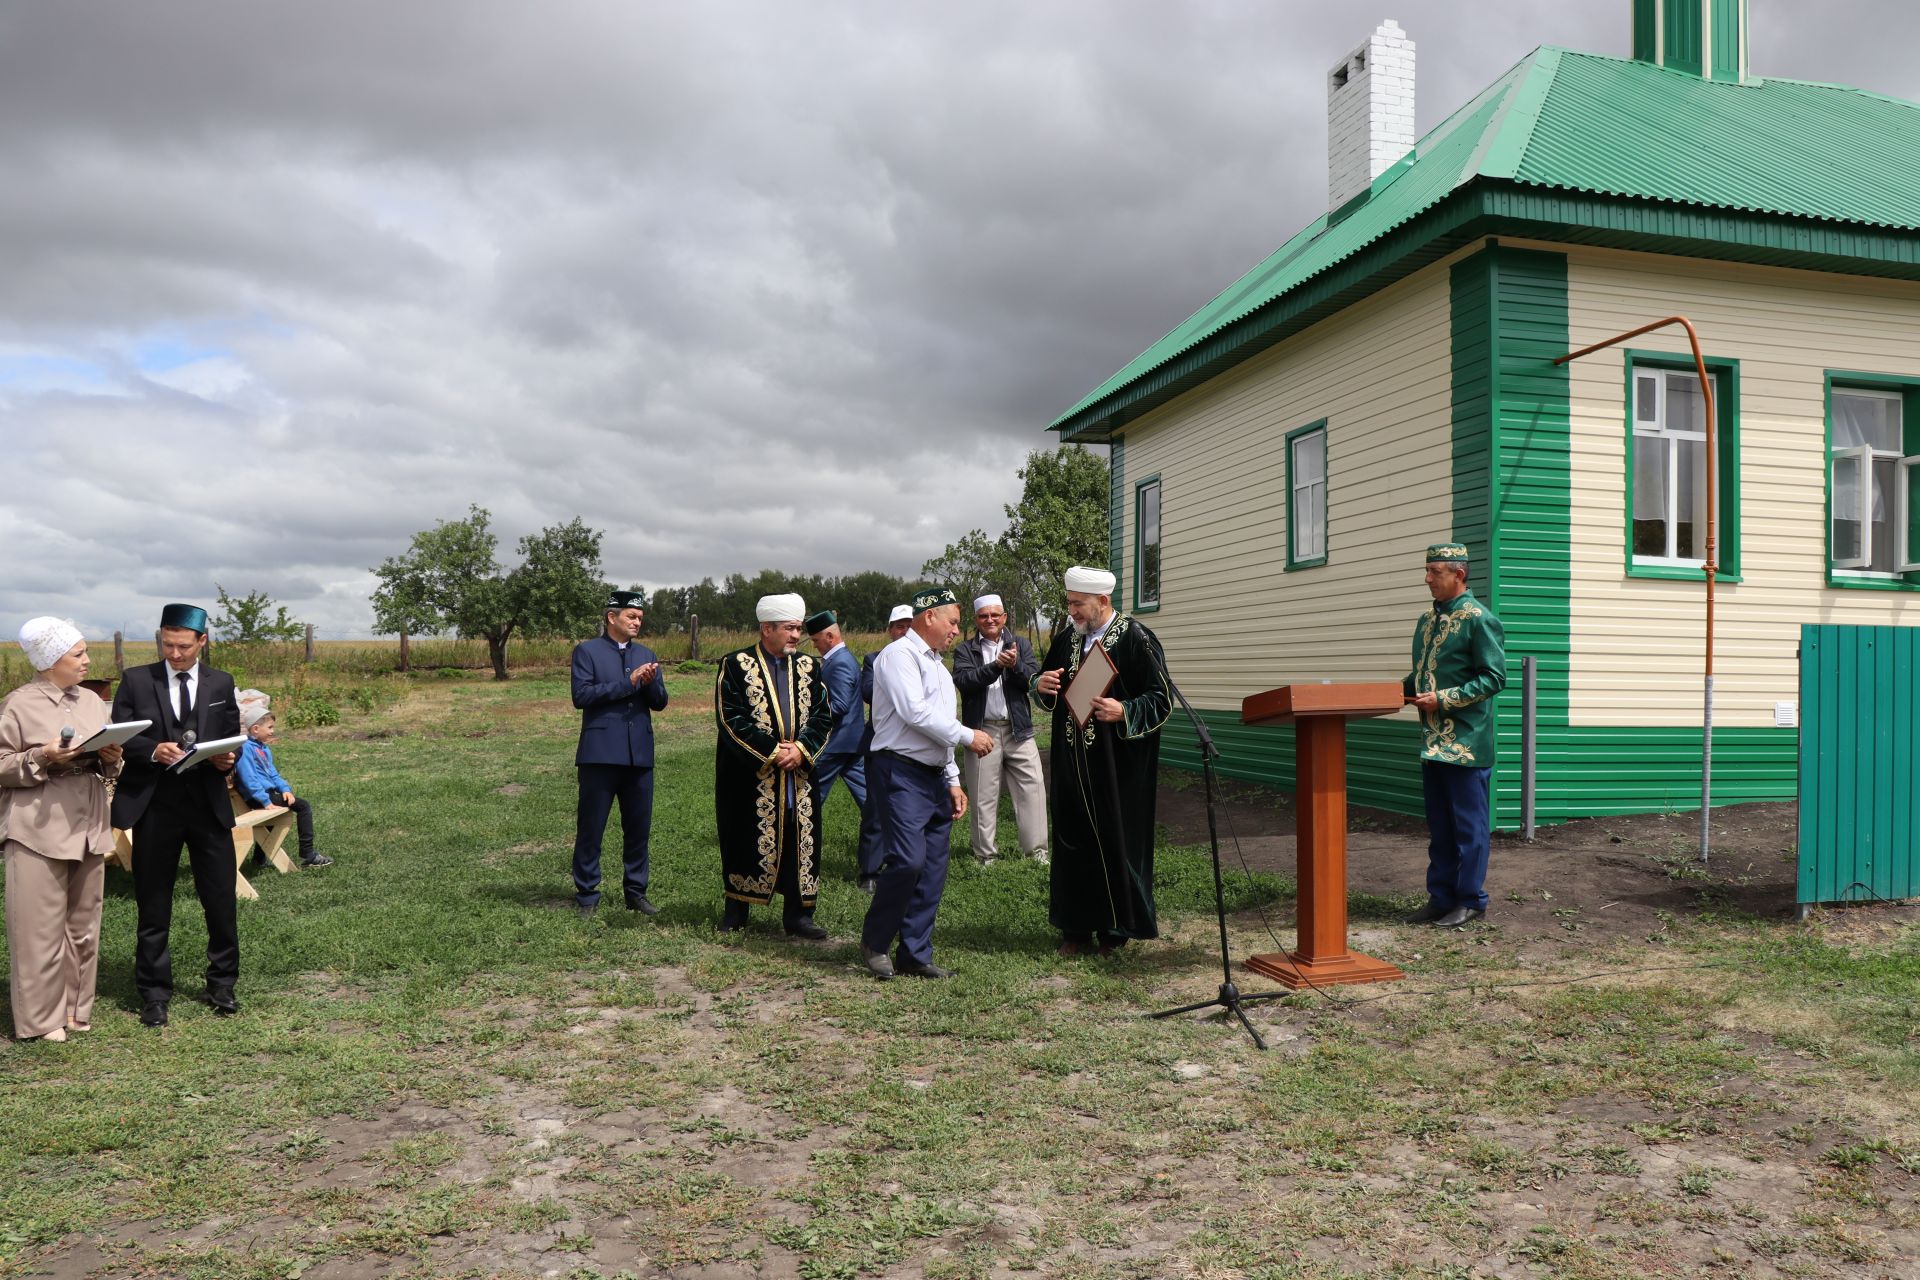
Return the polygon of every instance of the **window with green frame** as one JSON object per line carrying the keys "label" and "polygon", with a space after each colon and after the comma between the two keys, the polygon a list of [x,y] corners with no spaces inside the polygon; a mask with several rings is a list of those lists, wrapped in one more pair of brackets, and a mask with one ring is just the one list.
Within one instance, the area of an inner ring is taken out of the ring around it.
{"label": "window with green frame", "polygon": [[1628,576],[1704,579],[1709,483],[1715,507],[1716,578],[1738,580],[1740,573],[1739,414],[1739,362],[1712,358],[1705,361],[1714,401],[1716,467],[1707,466],[1706,408],[1693,360],[1666,353],[1631,351],[1627,358],[1626,527]]}
{"label": "window with green frame", "polygon": [[1158,475],[1140,481],[1136,486],[1135,546],[1136,550],[1135,611],[1148,611],[1157,608],[1160,602],[1161,580],[1161,511],[1162,489]]}
{"label": "window with green frame", "polygon": [[1287,570],[1323,565],[1327,562],[1327,502],[1328,480],[1327,422],[1323,419],[1288,433],[1285,440],[1287,480]]}
{"label": "window with green frame", "polygon": [[1829,579],[1837,585],[1908,587],[1920,586],[1920,469],[1920,382],[1871,374],[1828,374],[1828,539]]}

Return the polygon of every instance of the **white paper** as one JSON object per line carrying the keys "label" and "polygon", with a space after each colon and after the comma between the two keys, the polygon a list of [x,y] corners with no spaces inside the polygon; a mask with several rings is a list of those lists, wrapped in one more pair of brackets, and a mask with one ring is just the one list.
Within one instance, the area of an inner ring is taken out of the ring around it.
{"label": "white paper", "polygon": [[106,725],[74,749],[83,753],[94,752],[108,746],[123,744],[152,725],[151,720],[137,720]]}
{"label": "white paper", "polygon": [[245,734],[237,736],[198,743],[187,756],[171,767],[175,773],[183,773],[209,757],[235,751],[247,741]]}

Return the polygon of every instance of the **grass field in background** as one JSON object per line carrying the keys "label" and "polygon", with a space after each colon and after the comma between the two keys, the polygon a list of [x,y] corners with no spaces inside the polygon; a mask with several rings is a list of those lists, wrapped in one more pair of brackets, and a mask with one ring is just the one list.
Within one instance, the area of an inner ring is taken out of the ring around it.
{"label": "grass field in background", "polygon": [[[745,935],[719,935],[720,881],[713,833],[711,673],[675,673],[660,721],[652,921],[610,907],[584,922],[569,910],[575,729],[563,674],[327,677],[334,688],[378,691],[340,706],[341,724],[288,733],[277,754],[292,783],[315,803],[326,871],[256,875],[260,901],[241,904],[242,1016],[220,1020],[195,1003],[205,936],[186,876],[175,906],[175,1023],[158,1034],[137,1025],[131,976],[135,910],[128,876],[109,872],[97,1030],[65,1045],[0,1045],[0,1276],[98,1274],[219,1280],[660,1275],[1155,1278],[1521,1275],[1625,1280],[1657,1275],[1895,1275],[1915,1240],[1920,939],[1910,929],[1863,943],[1737,916],[1674,922],[1654,972],[1626,948],[1520,971],[1491,931],[1416,935],[1417,982],[1259,1007],[1275,1050],[1257,1054],[1234,1024],[1145,1013],[1212,995],[1219,976],[1205,852],[1162,846],[1157,881],[1165,937],[1104,962],[1055,957],[1042,867],[955,863],[934,941],[957,981],[873,983],[858,967],[853,807],[836,797],[824,823],[826,944],[791,942],[766,910]],[[1236,954],[1272,948],[1253,906],[1286,898],[1290,884],[1231,878]],[[1368,899],[1355,918],[1376,929],[1405,903]]]}

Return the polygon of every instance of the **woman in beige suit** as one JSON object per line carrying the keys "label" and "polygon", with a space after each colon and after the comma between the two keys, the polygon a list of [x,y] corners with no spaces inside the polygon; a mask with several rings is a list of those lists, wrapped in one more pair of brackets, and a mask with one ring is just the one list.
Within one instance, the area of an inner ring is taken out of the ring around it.
{"label": "woman in beige suit", "polygon": [[[27,622],[20,631],[20,644],[38,675],[0,701],[0,832],[4,833],[6,939],[10,956],[10,993],[15,1032],[22,1039],[65,1041],[68,1031],[88,1031],[95,993],[105,857],[112,847],[106,780],[120,773],[122,750],[118,745],[83,755],[73,748],[107,723],[107,707],[96,694],[78,686],[90,668],[85,643],[73,624],[44,616]],[[73,730],[70,746],[60,744],[65,729]]]}

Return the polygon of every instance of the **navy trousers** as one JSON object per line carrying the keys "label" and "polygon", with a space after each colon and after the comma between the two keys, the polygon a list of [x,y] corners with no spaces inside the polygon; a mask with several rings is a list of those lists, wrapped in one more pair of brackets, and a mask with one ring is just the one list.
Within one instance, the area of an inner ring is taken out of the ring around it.
{"label": "navy trousers", "polygon": [[884,856],[879,873],[878,885],[863,926],[862,942],[869,950],[884,951],[898,938],[895,963],[929,964],[932,960],[931,936],[948,869],[953,803],[941,767],[921,764],[890,751],[874,751],[869,758],[869,796],[880,813]]}
{"label": "navy trousers", "polygon": [[[866,757],[863,753],[850,752],[820,756],[814,764],[812,784],[814,818],[817,832],[824,820],[824,805],[834,782],[841,781],[852,796],[861,814],[863,833],[866,826],[867,814],[870,807]],[[867,874],[863,864],[860,872]]]}
{"label": "navy trousers", "polygon": [[577,765],[579,787],[572,869],[577,901],[582,906],[595,906],[600,899],[602,839],[613,802],[619,802],[623,839],[623,893],[629,899],[646,894],[649,880],[649,845],[653,790],[653,770],[649,767],[597,764]]}
{"label": "navy trousers", "polygon": [[1460,907],[1485,910],[1489,902],[1484,886],[1489,860],[1489,778],[1491,770],[1422,761],[1422,775],[1425,805],[1430,834],[1427,888],[1431,904],[1449,910]]}
{"label": "navy trousers", "polygon": [[880,815],[881,805],[872,781],[874,777],[870,754],[862,753],[862,775],[867,787],[868,802],[863,806],[857,857],[859,878],[877,878],[884,858],[884,831]]}

